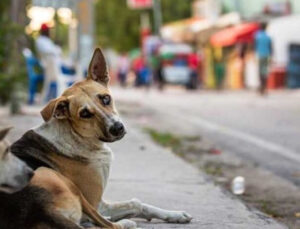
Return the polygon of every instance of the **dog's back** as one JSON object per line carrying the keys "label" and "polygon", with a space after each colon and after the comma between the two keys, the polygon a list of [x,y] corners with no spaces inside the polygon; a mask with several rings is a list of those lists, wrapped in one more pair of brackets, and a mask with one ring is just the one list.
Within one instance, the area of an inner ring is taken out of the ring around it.
{"label": "dog's back", "polygon": [[0,128],[0,191],[7,193],[12,193],[22,189],[28,184],[33,175],[33,171],[22,161],[15,156],[10,152],[10,146],[8,142],[5,138],[11,128]]}
{"label": "dog's back", "polygon": [[47,191],[41,188],[33,186],[27,186],[34,173],[25,163],[13,155],[10,151],[9,143],[5,139],[6,136],[10,128],[0,128],[0,204],[0,228],[3,229],[80,229],[80,227],[56,213],[52,206],[52,197]]}

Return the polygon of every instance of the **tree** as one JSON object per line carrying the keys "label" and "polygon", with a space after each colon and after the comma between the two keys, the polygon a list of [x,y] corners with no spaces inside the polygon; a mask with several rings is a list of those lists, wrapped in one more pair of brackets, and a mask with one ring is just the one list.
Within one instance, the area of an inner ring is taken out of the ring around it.
{"label": "tree", "polygon": [[[140,14],[143,12],[148,12],[153,19],[152,10],[132,10],[127,7],[126,0],[101,0],[96,3],[95,18],[96,16],[96,40],[99,45],[106,47],[111,47],[119,51],[127,51],[139,46],[140,32]],[[191,4],[194,0],[161,0],[162,4],[162,10],[163,22],[166,23],[172,21],[190,17],[191,13]]]}
{"label": "tree", "polygon": [[191,17],[191,6],[194,1],[195,0],[161,0],[162,4],[162,12],[163,22],[165,23]]}
{"label": "tree", "polygon": [[96,20],[95,26],[96,36],[96,41],[102,46],[108,46],[114,48],[119,51],[124,51],[132,48],[138,46],[139,36],[139,29],[140,19],[139,12],[128,9],[127,6],[126,0],[113,0],[105,1],[102,0],[97,2],[95,14]]}
{"label": "tree", "polygon": [[9,100],[14,87],[15,83],[25,78],[24,69],[24,64],[22,61],[21,47],[24,40],[23,26],[25,22],[25,0],[1,0],[0,3],[0,103],[4,103]]}

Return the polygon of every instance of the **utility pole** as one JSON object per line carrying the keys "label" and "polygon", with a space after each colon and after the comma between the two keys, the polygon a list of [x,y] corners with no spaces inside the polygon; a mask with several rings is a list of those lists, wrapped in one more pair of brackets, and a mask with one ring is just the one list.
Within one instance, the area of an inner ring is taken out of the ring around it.
{"label": "utility pole", "polygon": [[77,40],[78,44],[78,57],[81,69],[87,69],[91,57],[91,53],[93,53],[94,45],[94,1],[92,0],[80,0],[78,1],[77,2],[77,8],[76,13],[77,11],[78,25],[78,32],[77,30],[78,36]]}
{"label": "utility pole", "polygon": [[153,0],[153,5],[154,21],[154,26],[155,34],[159,36],[160,36],[160,30],[162,23],[162,15],[161,4],[161,0]]}

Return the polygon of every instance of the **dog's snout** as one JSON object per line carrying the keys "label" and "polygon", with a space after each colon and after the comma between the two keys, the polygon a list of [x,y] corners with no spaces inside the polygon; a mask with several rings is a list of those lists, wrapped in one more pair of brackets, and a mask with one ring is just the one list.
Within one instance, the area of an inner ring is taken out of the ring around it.
{"label": "dog's snout", "polygon": [[112,127],[111,126],[109,130],[110,134],[112,134],[114,136],[119,136],[123,134],[124,134],[125,129],[123,124],[122,123],[118,121],[117,123],[116,121]]}

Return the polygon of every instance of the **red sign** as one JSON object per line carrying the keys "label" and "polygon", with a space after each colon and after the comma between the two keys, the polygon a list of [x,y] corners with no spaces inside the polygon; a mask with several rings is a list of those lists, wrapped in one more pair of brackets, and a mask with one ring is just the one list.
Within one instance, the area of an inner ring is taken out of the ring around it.
{"label": "red sign", "polygon": [[127,0],[127,1],[129,8],[135,9],[139,9],[152,8],[153,4],[153,0]]}

